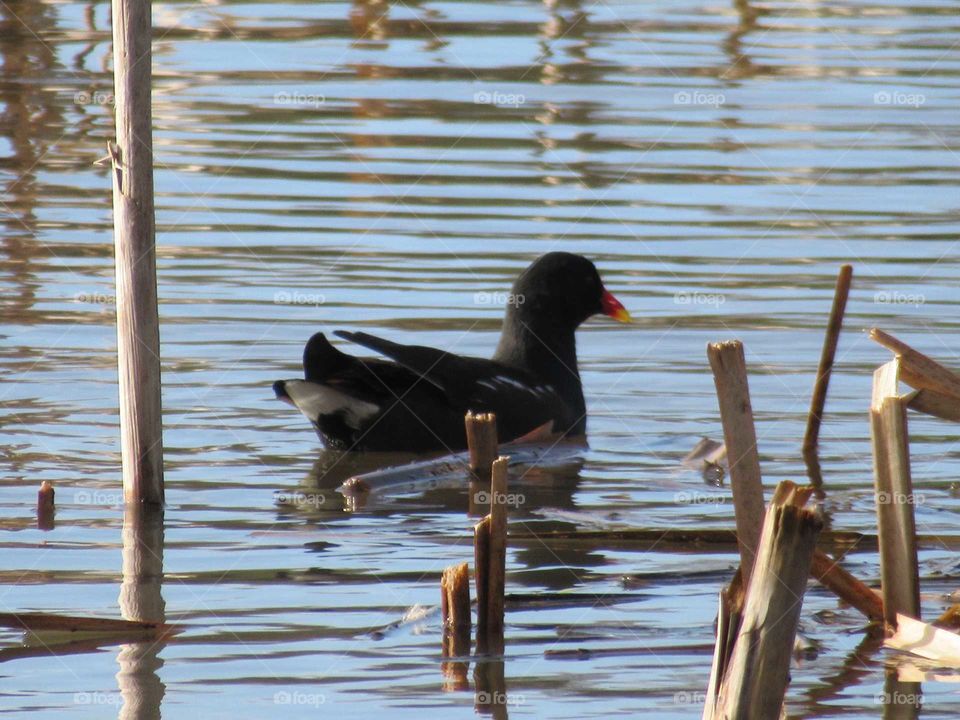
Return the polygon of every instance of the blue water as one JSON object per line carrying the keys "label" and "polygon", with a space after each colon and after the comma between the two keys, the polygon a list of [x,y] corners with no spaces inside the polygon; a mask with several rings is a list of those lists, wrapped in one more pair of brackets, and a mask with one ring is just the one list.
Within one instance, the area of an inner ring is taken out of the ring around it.
{"label": "blue water", "polygon": [[[678,464],[700,437],[722,435],[705,344],[735,337],[745,342],[765,485],[805,478],[799,447],[838,265],[853,262],[855,278],[820,442],[832,528],[875,531],[867,408],[872,370],[890,358],[864,331],[876,325],[957,368],[960,139],[956,8],[947,3],[764,3],[750,7],[682,2],[155,3],[154,120],[167,495],[162,592],[167,618],[185,629],[161,645],[61,645],[0,631],[0,708],[42,717],[219,715],[472,717],[482,684],[444,692],[435,615],[373,639],[369,632],[398,620],[414,605],[437,605],[439,571],[472,556],[467,489],[440,489],[390,496],[349,513],[335,490],[348,464],[333,468],[304,419],[271,397],[272,380],[298,376],[301,346],[316,329],[359,328],[395,339],[489,356],[496,342],[502,308],[489,302],[538,254],[559,249],[587,254],[637,321],[628,327],[597,319],[580,330],[578,350],[589,410],[590,448],[574,476],[528,476],[516,486],[526,501],[511,518],[511,530],[731,527],[731,498]],[[0,6],[0,226],[0,422],[4,435],[0,481],[0,609],[118,617],[122,542],[109,175],[94,163],[112,134],[109,3],[9,2]],[[509,608],[504,671],[507,713],[515,717],[699,716],[710,663],[716,596],[736,565],[733,552],[522,541],[508,551],[508,592],[579,594],[576,606]],[[878,717],[896,709],[879,699],[895,656],[862,643],[861,617],[812,584],[800,620],[820,654],[796,661],[786,700],[790,717]],[[918,533],[956,535],[957,430],[945,422],[910,415]],[[940,614],[957,576],[954,552],[928,540],[921,555],[925,615]],[[927,681],[920,718],[954,717],[957,693],[948,682]],[[35,528],[35,491],[43,479],[57,486],[56,529]],[[856,551],[843,564],[870,584],[880,579],[876,554]],[[323,494],[323,503],[292,509],[277,501],[298,490]],[[591,650],[588,660],[551,651]]]}

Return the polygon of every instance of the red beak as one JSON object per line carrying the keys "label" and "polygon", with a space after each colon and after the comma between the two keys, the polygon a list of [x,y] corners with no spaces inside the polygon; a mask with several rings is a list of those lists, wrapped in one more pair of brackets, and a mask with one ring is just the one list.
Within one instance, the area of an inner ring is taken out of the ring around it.
{"label": "red beak", "polygon": [[601,299],[601,307],[603,314],[611,317],[619,322],[627,323],[632,321],[629,313],[619,300],[618,300],[608,291],[604,289]]}

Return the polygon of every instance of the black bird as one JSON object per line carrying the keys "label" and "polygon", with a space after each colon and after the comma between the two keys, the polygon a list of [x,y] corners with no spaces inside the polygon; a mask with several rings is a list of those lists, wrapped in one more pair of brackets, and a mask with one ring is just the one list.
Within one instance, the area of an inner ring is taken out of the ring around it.
{"label": "black bird", "polygon": [[539,258],[520,275],[512,288],[498,346],[491,360],[462,356],[426,346],[402,345],[361,332],[334,332],[337,336],[375,351],[390,360],[354,357],[338,350],[319,332],[309,339],[303,355],[305,380],[283,380],[273,383],[277,397],[297,407],[311,422],[327,447],[349,450],[418,452],[465,449],[464,415],[467,411],[496,413],[499,441],[507,442],[541,428],[568,436],[586,435],[586,408],[577,363],[575,329],[590,316],[602,313],[622,322],[630,322],[629,312],[604,286],[593,263],[580,255],[554,251]]}

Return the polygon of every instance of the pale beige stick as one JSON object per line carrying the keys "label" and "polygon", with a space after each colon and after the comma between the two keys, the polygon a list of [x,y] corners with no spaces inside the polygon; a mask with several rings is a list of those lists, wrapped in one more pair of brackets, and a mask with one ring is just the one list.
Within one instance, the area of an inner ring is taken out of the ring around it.
{"label": "pale beige stick", "polygon": [[900,362],[900,377],[905,383],[918,390],[932,390],[938,393],[960,399],[960,375],[940,364],[894,337],[875,327],[870,332],[870,338],[895,353]]}
{"label": "pale beige stick", "polygon": [[737,340],[707,345],[707,353],[714,376],[729,464],[739,548],[745,583],[749,581],[764,514],[764,506],[760,467],[742,343]]}
{"label": "pale beige stick", "polygon": [[908,438],[906,400],[895,393],[898,370],[902,371],[901,360],[894,360],[875,371],[873,399],[870,411],[870,420],[874,459],[874,480],[880,554],[881,579],[885,620],[889,626],[895,627],[897,612],[920,619],[919,577]]}
{"label": "pale beige stick", "polygon": [[[902,380],[916,390],[906,396],[909,408],[921,412],[955,422],[960,422],[960,376],[890,335],[878,329],[872,329],[870,337],[897,355],[897,378]],[[883,396],[899,394],[896,386],[887,381],[884,385]]]}
{"label": "pale beige stick", "polygon": [[719,693],[717,717],[739,720],[779,717],[788,681],[796,631],[816,540],[822,523],[816,513],[803,507],[814,488],[800,488],[785,480],[778,486],[765,517],[755,566],[748,585],[740,630]]}
{"label": "pale beige stick", "polygon": [[745,597],[741,571],[737,570],[729,586],[720,592],[720,597],[715,648],[702,717],[706,720],[711,720],[718,711],[719,694],[724,674],[729,663],[735,644],[741,621]]}
{"label": "pale beige stick", "polygon": [[960,399],[953,396],[940,393],[930,389],[911,392],[907,397],[908,405],[910,409],[950,421],[960,422]]}
{"label": "pale beige stick", "polygon": [[114,0],[112,4],[116,142],[109,145],[113,165],[113,207],[114,215],[121,442],[125,501],[158,505],[164,502],[159,329],[156,270],[152,133],[151,0]]}

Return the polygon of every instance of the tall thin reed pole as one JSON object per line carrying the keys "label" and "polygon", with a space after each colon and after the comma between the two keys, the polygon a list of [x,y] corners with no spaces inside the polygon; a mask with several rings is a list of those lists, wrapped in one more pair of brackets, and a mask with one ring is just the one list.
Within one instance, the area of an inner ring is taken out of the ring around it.
{"label": "tall thin reed pole", "polygon": [[151,0],[112,0],[114,58],[116,142],[110,144],[113,173],[113,209],[114,213],[120,415],[124,495],[126,501],[160,505],[164,501],[160,371],[155,242],[151,90]]}

